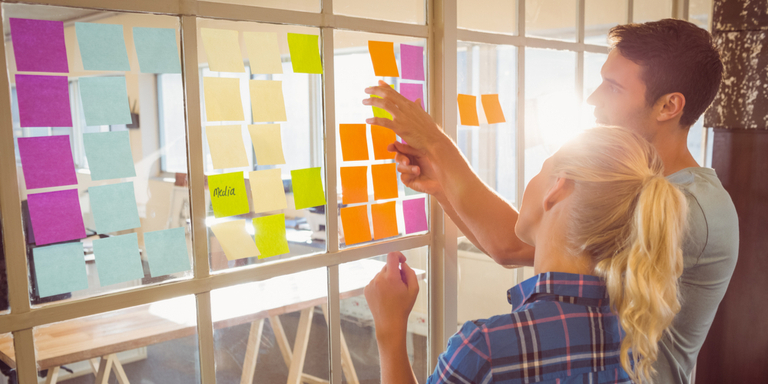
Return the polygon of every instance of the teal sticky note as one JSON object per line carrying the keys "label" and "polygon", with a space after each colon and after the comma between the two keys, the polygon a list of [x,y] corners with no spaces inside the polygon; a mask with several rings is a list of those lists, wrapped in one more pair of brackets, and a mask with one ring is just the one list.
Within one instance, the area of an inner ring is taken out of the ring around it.
{"label": "teal sticky note", "polygon": [[91,70],[114,71],[130,71],[130,64],[128,58],[123,32],[123,26],[117,24],[83,23],[78,22],[74,24],[84,70]]}
{"label": "teal sticky note", "polygon": [[82,242],[74,242],[34,248],[33,252],[35,276],[40,297],[46,297],[81,290],[88,288],[87,275]]}
{"label": "teal sticky note", "polygon": [[125,77],[122,76],[118,77],[92,77],[80,78],[78,81],[83,108],[87,127],[88,126],[130,124],[132,123],[127,92],[126,81]]}
{"label": "teal sticky note", "polygon": [[191,268],[184,228],[176,228],[144,233],[144,242],[151,276],[156,277],[190,270]]}
{"label": "teal sticky note", "polygon": [[137,237],[137,233],[125,234],[127,235],[115,236],[99,239],[93,241],[93,249],[99,280],[102,287],[143,278],[144,274],[140,256]]}
{"label": "teal sticky note", "polygon": [[100,180],[133,177],[136,176],[134,164],[131,152],[129,133],[128,131],[116,131],[114,132],[109,132],[87,133],[83,134],[84,147],[92,180]]}
{"label": "teal sticky note", "polygon": [[141,226],[132,182],[121,183],[92,187],[88,187],[91,208],[95,223],[97,233],[103,234],[140,227]]}
{"label": "teal sticky note", "polygon": [[295,170],[291,170],[292,182],[292,188],[294,197],[295,209],[301,209],[324,205],[326,204],[321,176],[321,167],[311,168]]}
{"label": "teal sticky note", "polygon": [[133,38],[141,73],[181,73],[180,63],[176,38],[176,30],[168,28],[155,28],[133,27]]}

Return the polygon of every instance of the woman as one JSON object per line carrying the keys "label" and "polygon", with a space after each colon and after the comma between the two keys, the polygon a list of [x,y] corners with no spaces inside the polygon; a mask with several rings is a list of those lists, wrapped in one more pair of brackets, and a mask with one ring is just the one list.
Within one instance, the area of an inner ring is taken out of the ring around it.
{"label": "woman", "polygon": [[[540,173],[530,181],[525,192],[514,232],[521,240],[534,247],[534,277],[507,291],[513,312],[464,324],[461,330],[449,340],[447,351],[442,354],[429,383],[528,383],[604,383],[653,381],[652,364],[657,358],[659,340],[680,308],[677,280],[683,269],[681,248],[687,207],[683,194],[663,176],[663,165],[652,145],[635,134],[622,128],[601,127],[588,130],[564,146],[545,162]],[[385,269],[368,285],[365,293],[375,321],[384,383],[416,383],[405,350],[406,322],[418,292],[415,276],[400,253],[390,253]]]}

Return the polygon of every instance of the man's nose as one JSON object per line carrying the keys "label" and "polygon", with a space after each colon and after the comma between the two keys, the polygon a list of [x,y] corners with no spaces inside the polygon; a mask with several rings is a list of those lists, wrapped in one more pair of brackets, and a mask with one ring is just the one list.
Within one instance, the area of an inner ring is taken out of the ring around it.
{"label": "man's nose", "polygon": [[598,106],[598,102],[597,89],[596,90],[592,92],[586,100],[587,104],[590,105],[597,107]]}

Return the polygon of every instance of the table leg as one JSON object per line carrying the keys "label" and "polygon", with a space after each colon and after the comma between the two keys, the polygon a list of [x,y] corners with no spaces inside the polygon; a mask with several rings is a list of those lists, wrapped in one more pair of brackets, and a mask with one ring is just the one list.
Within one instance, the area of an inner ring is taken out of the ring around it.
{"label": "table leg", "polygon": [[119,384],[130,384],[122,365],[119,360],[114,353],[113,355],[112,353],[113,361],[113,367]]}
{"label": "table leg", "polygon": [[[359,384],[359,380],[357,376],[356,371],[354,367],[349,349],[344,336],[343,332],[340,331],[342,370],[347,379],[348,384]],[[322,304],[321,306],[327,325],[328,323],[328,317],[327,304]]]}
{"label": "table leg", "polygon": [[91,367],[94,375],[96,375],[98,374],[99,366],[99,361],[97,358],[93,358],[89,360],[89,362]]}
{"label": "table leg", "polygon": [[49,368],[48,370],[46,378],[45,384],[56,384],[58,379],[60,368],[59,366],[55,366],[57,367]]}
{"label": "table leg", "polygon": [[290,367],[292,358],[292,349],[289,343],[284,330],[281,322],[278,316],[270,316],[270,321],[276,341],[279,347],[284,360],[287,367]]}
{"label": "table leg", "polygon": [[115,354],[111,354],[101,358],[98,371],[96,375],[96,379],[95,384],[108,384],[108,382]]}
{"label": "table leg", "polygon": [[264,322],[264,318],[251,323],[249,335],[241,378],[241,384],[250,384],[253,382],[260,344]]}
{"label": "table leg", "polygon": [[301,311],[300,318],[293,350],[292,358],[287,382],[289,384],[301,384],[303,369],[308,345],[309,337],[314,311],[314,307],[302,309]]}

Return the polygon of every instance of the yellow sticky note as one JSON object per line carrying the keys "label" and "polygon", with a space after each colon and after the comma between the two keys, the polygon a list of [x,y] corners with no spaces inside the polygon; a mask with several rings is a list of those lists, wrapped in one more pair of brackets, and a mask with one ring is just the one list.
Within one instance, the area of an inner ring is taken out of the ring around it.
{"label": "yellow sticky note", "polygon": [[486,118],[489,124],[501,123],[505,122],[505,118],[499,101],[498,94],[485,94],[481,96],[481,101]]}
{"label": "yellow sticky note", "polygon": [[210,70],[220,72],[245,72],[238,36],[238,31],[232,30],[201,28],[200,30],[203,44],[206,51]]}
{"label": "yellow sticky note", "polygon": [[358,166],[354,167],[340,167],[340,173],[342,188],[342,200],[343,204],[350,204],[368,202],[367,166]]}
{"label": "yellow sticky note", "polygon": [[274,215],[254,218],[253,223],[255,230],[255,241],[261,253],[258,259],[289,253],[290,251],[287,241],[286,235],[285,214]]}
{"label": "yellow sticky note", "polygon": [[[372,107],[374,116],[377,117],[392,119],[392,115],[388,112],[386,110],[376,107]],[[380,97],[375,95],[371,95],[371,97],[377,98],[381,98]],[[393,84],[390,84],[390,87],[395,88]]]}
{"label": "yellow sticky note", "polygon": [[369,160],[368,148],[366,136],[366,124],[339,124],[339,136],[341,144],[342,154],[343,161],[350,161]]}
{"label": "yellow sticky note", "polygon": [[471,95],[459,94],[457,98],[461,125],[474,126],[479,126],[476,102],[476,97]]}
{"label": "yellow sticky note", "polygon": [[226,126],[207,126],[205,130],[214,169],[219,169],[245,167],[250,165],[248,161],[242,136],[241,126],[237,125],[228,125]]}
{"label": "yellow sticky note", "polygon": [[395,77],[399,77],[396,59],[395,57],[393,43],[391,42],[369,41],[368,46],[371,59],[373,64],[374,72],[376,76]]}
{"label": "yellow sticky note", "polygon": [[387,164],[374,164],[371,169],[374,191],[374,199],[377,200],[398,198],[396,163],[389,163]]}
{"label": "yellow sticky note", "polygon": [[359,206],[341,208],[340,213],[344,235],[344,241],[347,246],[371,240],[370,226],[368,220],[367,205],[363,205]]}
{"label": "yellow sticky note", "polygon": [[208,184],[211,200],[212,207],[216,218],[245,214],[249,212],[249,207],[244,180],[243,172],[234,172],[225,174],[211,175],[207,176]]}
{"label": "yellow sticky note", "polygon": [[246,230],[245,223],[245,219],[240,219],[212,225],[211,229],[219,242],[228,260],[234,260],[243,258],[260,256],[260,253],[255,243]]}
{"label": "yellow sticky note", "polygon": [[371,209],[374,232],[374,239],[378,240],[399,235],[396,214],[396,202],[394,201],[371,205]]}
{"label": "yellow sticky note", "polygon": [[315,35],[298,34],[294,33],[288,33],[287,37],[293,70],[294,73],[309,73],[322,74],[323,70],[321,60],[318,43],[319,36]]}
{"label": "yellow sticky note", "polygon": [[280,169],[265,170],[249,172],[249,180],[251,191],[253,207],[253,211],[256,213],[285,209],[287,205]]}
{"label": "yellow sticky note", "polygon": [[203,82],[206,116],[207,122],[222,121],[244,121],[244,117],[240,93],[239,79],[230,78],[205,77]]}
{"label": "yellow sticky note", "polygon": [[371,125],[371,133],[374,155],[374,159],[378,160],[387,159],[395,159],[395,152],[389,152],[387,149],[388,146],[396,141],[396,134],[390,129],[375,125]]}
{"label": "yellow sticky note", "polygon": [[277,34],[272,32],[244,32],[245,44],[249,60],[250,68],[252,74],[283,74]]}
{"label": "yellow sticky note", "polygon": [[285,164],[285,160],[282,146],[281,129],[280,124],[260,124],[256,125],[249,125],[248,127],[258,165],[270,165]]}
{"label": "yellow sticky note", "polygon": [[265,80],[250,80],[249,84],[251,99],[253,122],[264,122],[287,121],[281,81]]}

